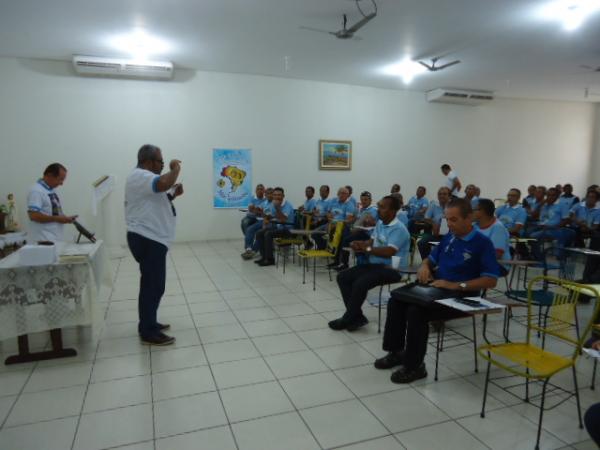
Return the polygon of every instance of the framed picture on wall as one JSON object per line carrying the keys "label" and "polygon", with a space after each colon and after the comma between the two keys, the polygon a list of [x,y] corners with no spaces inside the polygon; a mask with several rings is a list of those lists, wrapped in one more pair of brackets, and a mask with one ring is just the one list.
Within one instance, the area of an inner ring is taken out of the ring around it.
{"label": "framed picture on wall", "polygon": [[319,170],[351,170],[352,164],[352,142],[343,140],[319,140]]}

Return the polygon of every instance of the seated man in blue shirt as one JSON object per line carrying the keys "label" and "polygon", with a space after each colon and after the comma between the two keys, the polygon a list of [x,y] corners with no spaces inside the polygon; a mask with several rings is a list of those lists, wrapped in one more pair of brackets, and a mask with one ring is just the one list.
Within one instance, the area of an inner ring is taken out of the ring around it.
{"label": "seated man in blue shirt", "polygon": [[[356,211],[354,204],[350,200],[350,195],[349,190],[345,187],[338,188],[337,198],[332,199],[328,204],[329,209],[327,215],[327,222],[319,227],[318,229],[326,231],[332,231],[333,227],[329,226],[343,220],[347,227],[354,222]],[[313,238],[318,249],[325,249],[326,243],[323,235],[317,235]]]}
{"label": "seated man in blue shirt", "polygon": [[248,206],[248,210],[246,216],[242,219],[241,224],[241,228],[244,235],[246,234],[247,228],[257,222],[257,208],[261,209],[265,201],[265,188],[263,184],[257,184],[255,191],[255,195],[250,201]]}
{"label": "seated man in blue shirt", "polygon": [[344,187],[348,190],[349,194],[349,198],[348,199],[351,204],[352,204],[355,211],[358,209],[358,201],[354,198],[353,193],[353,189],[351,185],[347,185]]}
{"label": "seated man in blue shirt", "polygon": [[329,211],[331,201],[332,200],[328,198],[330,193],[330,187],[327,185],[321,185],[320,188],[320,198],[316,201],[315,206],[313,210],[313,215],[312,228],[316,228],[326,223],[327,221],[327,214]]}
{"label": "seated man in blue shirt", "polygon": [[408,229],[409,222],[408,215],[407,211],[403,210],[404,206],[403,198],[402,194],[398,193],[394,193],[396,194],[390,194],[395,197],[399,200],[400,205],[400,209],[397,213],[396,218]]}
{"label": "seated man in blue shirt", "polygon": [[511,236],[518,237],[522,234],[527,218],[527,213],[523,207],[519,203],[519,201],[521,194],[520,190],[516,188],[509,189],[507,196],[507,202],[503,205],[495,210],[495,215],[502,224],[504,225]]}
{"label": "seated man in blue shirt", "polygon": [[400,266],[407,265],[410,242],[410,237],[406,228],[395,218],[399,207],[398,199],[393,196],[386,196],[378,203],[378,211],[379,219],[370,239],[363,241],[353,241],[351,246],[355,252],[365,254],[368,258],[369,263],[356,266],[338,273],[337,280],[346,309],[343,316],[328,323],[331,329],[354,331],[368,323],[367,319],[362,312],[362,306],[369,290],[376,286],[399,282],[402,275],[395,269],[391,267],[393,255],[400,258]]}
{"label": "seated man in blue shirt", "polygon": [[[499,273],[495,250],[491,241],[473,228],[473,213],[469,202],[459,197],[450,201],[446,209],[446,215],[450,232],[422,263],[417,275],[419,283],[447,291],[447,297],[465,296],[468,292],[476,295],[481,290],[495,287]],[[393,291],[387,310],[387,316],[383,340],[383,349],[388,354],[374,362],[377,369],[387,369],[400,365],[400,369],[391,374],[391,381],[395,383],[409,383],[427,376],[424,360],[428,344],[429,322],[463,317],[464,313],[438,303],[426,301],[415,303],[403,299],[403,294],[413,289],[416,285],[408,285]]]}
{"label": "seated man in blue shirt", "polygon": [[372,196],[370,192],[365,191],[360,194],[360,207],[353,228],[346,227],[343,234],[342,243],[335,262],[336,263],[335,270],[340,271],[348,268],[349,256],[349,252],[342,249],[350,246],[351,242],[356,241],[362,241],[369,240],[371,233],[369,229],[374,227],[378,219],[378,214],[377,207],[372,204]]}
{"label": "seated man in blue shirt", "polygon": [[527,210],[530,206],[530,202],[535,201],[535,194],[537,187],[534,185],[530,185],[527,190],[528,191],[528,195],[523,199],[523,203],[522,206]]}
{"label": "seated man in blue shirt", "polygon": [[240,256],[245,260],[253,259],[258,249],[258,244],[255,239],[256,233],[263,228],[264,214],[268,209],[272,201],[273,189],[269,187],[265,189],[264,197],[261,203],[257,203],[254,205],[252,210],[256,217],[256,222],[248,227],[246,230],[244,238],[245,251]]}
{"label": "seated man in blue shirt", "polygon": [[585,201],[576,204],[571,208],[570,213],[571,228],[575,231],[576,235],[575,240],[575,246],[580,247],[584,247],[584,239],[592,237],[593,233],[598,229],[598,225],[600,222],[600,208],[598,205],[599,195],[597,191],[592,190],[587,193]]}
{"label": "seated man in blue shirt", "polygon": [[407,205],[407,214],[409,221],[409,231],[413,234],[420,232],[420,230],[424,228],[423,224],[419,224],[416,222],[423,222],[429,204],[429,200],[425,197],[426,193],[426,188],[423,186],[418,186],[415,196],[411,197]]}
{"label": "seated man in blue shirt", "polygon": [[572,184],[568,183],[563,186],[563,194],[559,197],[559,201],[567,211],[570,211],[574,206],[580,202],[579,198],[573,194],[573,189]]}
{"label": "seated man in blue shirt", "polygon": [[451,193],[449,188],[445,187],[441,187],[437,192],[438,202],[431,201],[425,215],[425,222],[431,227],[431,231],[423,234],[418,242],[418,248],[422,259],[426,259],[431,250],[430,242],[439,242],[447,232],[447,224],[444,211],[451,198]]}
{"label": "seated man in blue shirt", "polygon": [[465,196],[464,198],[468,200],[470,203],[472,208],[475,208],[477,204],[479,199],[476,194],[477,192],[477,187],[473,184],[469,184],[465,189]]}
{"label": "seated man in blue shirt", "polygon": [[[575,235],[574,231],[566,228],[561,228],[562,223],[566,217],[563,208],[558,201],[558,192],[555,187],[547,190],[547,198],[539,210],[539,219],[536,224],[529,233],[529,237],[537,240],[548,239],[556,240],[558,248],[563,248],[569,245]],[[534,242],[531,246],[534,258],[539,260],[542,256],[539,242]]]}
{"label": "seated man in blue shirt", "polygon": [[[478,205],[474,209],[474,218],[476,223],[474,226],[480,233],[489,238],[492,242],[496,251],[496,256],[499,261],[508,261],[512,260],[510,242],[510,236],[508,231],[504,225],[494,216],[495,206],[493,201],[489,199],[479,199]],[[510,267],[501,263],[500,270],[501,276],[505,276],[508,272]]]}
{"label": "seated man in blue shirt", "polygon": [[306,199],[303,205],[298,208],[298,211],[302,212],[311,213],[315,209],[317,201],[314,197],[315,192],[315,188],[312,186],[307,186],[305,189],[305,195]]}
{"label": "seated man in blue shirt", "polygon": [[256,237],[261,257],[256,263],[261,266],[267,266],[274,265],[273,246],[273,238],[286,237],[291,235],[289,230],[293,228],[294,222],[294,207],[284,199],[284,190],[280,187],[273,188],[273,200],[265,215],[264,227],[256,233]]}

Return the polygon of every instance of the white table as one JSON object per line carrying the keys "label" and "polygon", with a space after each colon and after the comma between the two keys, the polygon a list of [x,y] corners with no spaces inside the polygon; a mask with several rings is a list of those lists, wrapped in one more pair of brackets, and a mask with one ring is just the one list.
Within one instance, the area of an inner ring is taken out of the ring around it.
{"label": "white table", "polygon": [[[0,340],[18,336],[19,354],[7,358],[6,364],[34,361],[76,355],[75,349],[63,349],[61,328],[79,325],[92,325],[95,305],[100,284],[110,283],[110,272],[102,240],[92,244],[58,244],[58,252],[61,257],[57,263],[37,266],[20,266],[18,251],[0,261]],[[53,350],[35,353],[29,353],[28,334],[50,330]]]}

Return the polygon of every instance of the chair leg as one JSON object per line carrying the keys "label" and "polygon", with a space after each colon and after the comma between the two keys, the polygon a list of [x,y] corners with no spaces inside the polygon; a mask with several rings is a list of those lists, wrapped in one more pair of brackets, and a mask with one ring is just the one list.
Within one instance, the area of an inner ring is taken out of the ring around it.
{"label": "chair leg", "polygon": [[[529,403],[529,377],[526,377],[525,390],[525,397],[524,401],[527,403]],[[527,368],[526,371],[527,375],[529,375],[529,368]]]}
{"label": "chair leg", "polygon": [[382,299],[382,295],[383,285],[381,285],[380,288],[379,293],[378,312],[378,333],[382,332],[381,331],[381,315]]}
{"label": "chair leg", "polygon": [[317,290],[316,289],[316,258],[313,258],[313,291]]}
{"label": "chair leg", "polygon": [[475,368],[475,373],[478,373],[478,363],[477,342],[476,321],[475,316],[472,316],[473,339],[474,362]]}
{"label": "chair leg", "polygon": [[285,274],[286,268],[286,262],[288,254],[287,248],[286,251],[283,256],[283,274]]}
{"label": "chair leg", "polygon": [[577,376],[575,367],[573,364],[572,368],[575,393],[577,408],[579,424],[579,428],[583,430],[583,423],[581,413],[581,409],[579,393]]}
{"label": "chair leg", "polygon": [[302,284],[306,284],[306,279],[305,281],[306,276],[307,268],[308,270],[307,263],[307,258],[302,258],[303,274]]}
{"label": "chair leg", "polygon": [[484,394],[483,398],[482,409],[480,414],[481,418],[485,418],[485,409],[487,397],[489,381],[490,375],[491,363],[492,362],[488,361],[486,372],[486,376],[484,388]]}
{"label": "chair leg", "polygon": [[595,390],[595,383],[597,368],[597,364],[598,360],[596,359],[594,359],[594,364],[593,368],[592,379],[590,388],[591,390]]}
{"label": "chair leg", "polygon": [[436,355],[435,368],[434,381],[438,381],[439,356],[443,339],[443,334],[445,327],[445,323],[441,321],[440,326],[440,327],[437,332],[436,349]]}
{"label": "chair leg", "polygon": [[539,420],[537,434],[535,450],[539,450],[539,446],[541,434],[542,424],[544,411],[545,399],[547,385],[549,380],[547,379],[545,380],[544,380],[542,392],[540,410]]}

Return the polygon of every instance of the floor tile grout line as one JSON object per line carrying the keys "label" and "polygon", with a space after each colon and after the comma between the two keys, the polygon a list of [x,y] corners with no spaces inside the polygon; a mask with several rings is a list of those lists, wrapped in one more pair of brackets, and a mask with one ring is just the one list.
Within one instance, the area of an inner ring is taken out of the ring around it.
{"label": "floor tile grout line", "polygon": [[[195,330],[204,354],[205,359],[207,362],[207,366],[210,372],[215,389],[223,410],[227,424],[235,445],[237,450],[239,450],[239,445],[236,437],[233,431],[232,425],[224,404],[223,399],[219,391],[215,376],[209,360],[197,326],[195,326]],[[188,302],[186,293],[183,292],[184,299],[188,308],[190,315],[192,314],[189,302]],[[195,259],[199,262],[205,272],[207,271],[203,263],[194,255]],[[180,278],[176,268],[175,269],[177,277],[181,285]],[[187,247],[191,250],[192,254],[194,254],[193,250],[188,243]],[[213,281],[209,274],[209,280]],[[156,446],[156,438],[155,440],[155,448]],[[171,255],[171,259],[174,257]]]}
{"label": "floor tile grout line", "polygon": [[[76,426],[71,445],[71,450],[75,449],[75,445],[82,417],[85,404],[87,400],[87,395],[91,381],[98,352],[100,344],[100,336],[98,336],[98,340],[96,346],[88,380],[84,393],[80,410],[77,420]],[[119,259],[115,272],[113,275],[113,286],[120,266],[122,261]],[[108,313],[108,307],[104,314],[104,318],[103,327],[105,326],[106,322],[106,317]],[[111,292],[109,300],[113,293],[113,290],[111,287]],[[103,328],[102,333],[105,330]]]}

